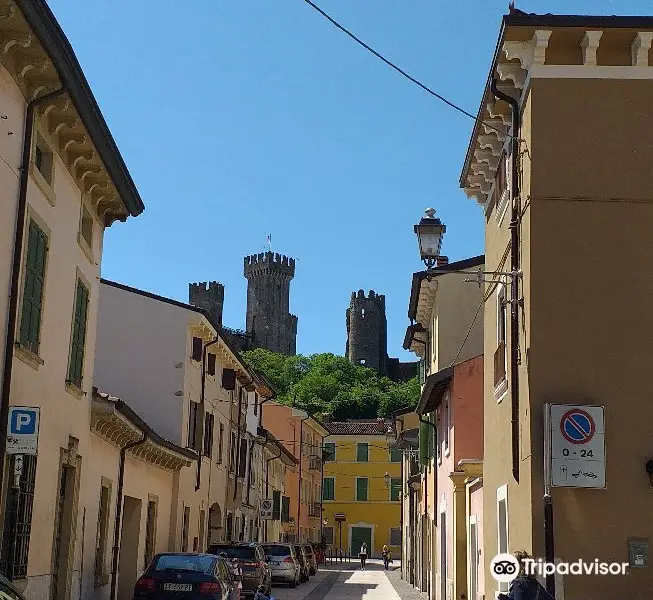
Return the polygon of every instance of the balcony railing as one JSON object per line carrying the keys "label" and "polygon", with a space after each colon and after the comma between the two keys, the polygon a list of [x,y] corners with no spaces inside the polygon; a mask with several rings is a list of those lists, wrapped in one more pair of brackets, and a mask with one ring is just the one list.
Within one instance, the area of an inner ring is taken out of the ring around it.
{"label": "balcony railing", "polygon": [[419,462],[417,458],[411,458],[410,463],[410,476],[414,476],[420,472],[420,467]]}
{"label": "balcony railing", "polygon": [[506,379],[506,349],[505,342],[500,342],[498,347],[494,355],[494,382],[495,388]]}
{"label": "balcony railing", "polygon": [[321,472],[322,468],[322,459],[320,456],[316,455],[311,455],[313,456],[310,456],[309,464],[309,468],[310,470],[319,471]]}
{"label": "balcony railing", "polygon": [[322,511],[322,507],[321,503],[314,502],[314,503],[309,504],[309,517],[321,517]]}

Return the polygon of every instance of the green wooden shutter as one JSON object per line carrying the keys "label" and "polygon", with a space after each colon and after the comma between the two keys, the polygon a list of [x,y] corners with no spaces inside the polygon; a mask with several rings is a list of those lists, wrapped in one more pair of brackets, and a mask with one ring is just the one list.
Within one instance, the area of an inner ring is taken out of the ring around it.
{"label": "green wooden shutter", "polygon": [[282,523],[288,523],[290,519],[290,497],[283,496],[281,500],[281,519]]}
{"label": "green wooden shutter", "polygon": [[273,491],[273,520],[281,520],[281,491]]}
{"label": "green wooden shutter", "polygon": [[80,388],[82,384],[83,374],[85,341],[87,324],[88,300],[89,300],[87,288],[78,279],[76,291],[75,310],[73,324],[73,331],[70,358],[68,378],[69,382]]}
{"label": "green wooden shutter", "polygon": [[396,501],[400,500],[402,489],[402,482],[401,478],[391,478],[391,495],[390,497],[391,501]]}
{"label": "green wooden shutter", "polygon": [[323,500],[335,500],[334,478],[330,477],[326,477],[323,481]]}
{"label": "green wooden shutter", "polygon": [[42,313],[42,306],[47,250],[47,239],[44,232],[31,220],[28,231],[28,240],[21,317],[21,322],[19,336],[19,343],[38,355],[40,340],[40,328]]}
{"label": "green wooden shutter", "polygon": [[368,501],[368,479],[360,477],[356,481],[356,501]]}
{"label": "green wooden shutter", "polygon": [[369,452],[369,448],[367,443],[357,444],[357,462],[368,462]]}
{"label": "green wooden shutter", "polygon": [[391,449],[390,455],[391,461],[392,462],[401,462],[402,460],[402,450],[396,449]]}

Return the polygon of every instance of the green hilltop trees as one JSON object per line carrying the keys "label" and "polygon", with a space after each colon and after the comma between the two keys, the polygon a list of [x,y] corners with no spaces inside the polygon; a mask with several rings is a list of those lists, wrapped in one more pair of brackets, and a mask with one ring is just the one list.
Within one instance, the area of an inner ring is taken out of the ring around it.
{"label": "green hilltop trees", "polygon": [[389,417],[394,411],[417,404],[421,388],[416,377],[407,382],[397,383],[386,377],[380,377],[374,370],[350,363],[346,358],[327,353],[304,356],[286,356],[262,349],[244,352],[244,358],[251,367],[263,374],[277,391],[277,401],[297,407],[319,416],[329,414],[336,421],[357,418]]}

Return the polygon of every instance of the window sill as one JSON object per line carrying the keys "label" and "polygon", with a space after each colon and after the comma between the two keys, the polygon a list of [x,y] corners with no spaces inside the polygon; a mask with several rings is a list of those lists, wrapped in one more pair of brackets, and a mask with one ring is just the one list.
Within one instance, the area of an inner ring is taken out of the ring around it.
{"label": "window sill", "polygon": [[15,354],[19,359],[32,368],[36,371],[44,364],[44,360],[36,354],[18,342],[15,342],[14,349],[15,347]]}
{"label": "window sill", "polygon": [[87,394],[75,384],[71,383],[73,382],[66,381],[65,386],[66,392],[78,399],[82,398]]}
{"label": "window sill", "polygon": [[30,173],[33,179],[39,188],[50,204],[54,207],[56,203],[55,201],[56,197],[53,187],[49,184],[45,178],[33,163],[30,166]]}
{"label": "window sill", "polygon": [[508,387],[507,379],[504,378],[495,388],[494,392],[494,396],[497,403],[501,403],[505,396],[507,395]]}
{"label": "window sill", "polygon": [[91,248],[86,241],[80,232],[78,232],[78,244],[91,264],[96,265],[96,262]]}

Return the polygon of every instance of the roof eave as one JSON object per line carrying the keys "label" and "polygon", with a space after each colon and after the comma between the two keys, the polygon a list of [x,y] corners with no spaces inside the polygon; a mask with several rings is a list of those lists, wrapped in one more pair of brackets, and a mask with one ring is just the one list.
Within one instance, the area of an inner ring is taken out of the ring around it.
{"label": "roof eave", "polygon": [[131,216],[137,216],[142,213],[145,207],[88,83],[70,43],[47,4],[44,0],[14,0],[31,28],[50,57],[77,110],[80,117],[101,158],[108,173],[117,189],[124,204]]}

